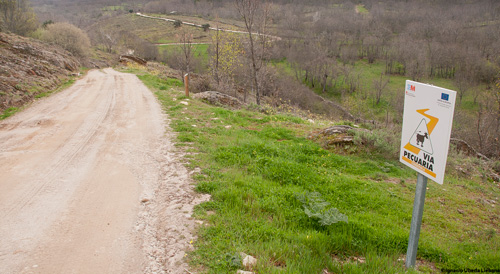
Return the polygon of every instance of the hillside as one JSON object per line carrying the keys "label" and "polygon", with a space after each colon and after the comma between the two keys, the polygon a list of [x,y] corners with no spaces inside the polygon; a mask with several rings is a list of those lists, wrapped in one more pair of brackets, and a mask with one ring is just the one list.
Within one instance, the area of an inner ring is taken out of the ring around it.
{"label": "hillside", "polygon": [[10,108],[18,107],[58,87],[65,82],[69,80],[72,74],[78,73],[80,65],[79,61],[68,52],[58,47],[46,44],[39,41],[11,34],[0,33],[0,113],[2,113]]}
{"label": "hillside", "polygon": [[[265,113],[258,112],[251,106],[234,109],[208,105],[196,99],[185,97],[181,81],[152,75],[143,68],[132,66],[125,70],[136,74],[158,97],[171,121],[172,129],[177,132],[177,145],[190,151],[188,167],[193,169],[197,191],[211,195],[212,199],[197,206],[193,214],[201,223],[194,249],[187,257],[196,273],[235,273],[238,268],[261,273],[428,273],[495,270],[499,268],[499,213],[500,185],[489,176],[492,163],[467,157],[451,149],[444,186],[429,182],[418,254],[417,271],[405,270],[404,263],[411,218],[416,174],[395,161],[395,157],[385,157],[383,150],[397,142],[393,136],[384,136],[374,130],[368,135],[355,136],[355,141],[343,150],[338,148],[325,148],[316,142],[305,137],[334,123],[330,121],[301,119],[284,111],[269,110]],[[254,266],[243,266],[239,252],[250,254],[258,260]]]}

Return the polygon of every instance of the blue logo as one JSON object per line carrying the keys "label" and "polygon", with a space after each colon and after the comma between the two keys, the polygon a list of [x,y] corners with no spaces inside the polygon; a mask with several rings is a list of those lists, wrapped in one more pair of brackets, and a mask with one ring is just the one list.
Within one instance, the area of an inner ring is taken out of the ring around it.
{"label": "blue logo", "polygon": [[447,101],[449,101],[449,94],[443,93],[441,95],[441,99]]}

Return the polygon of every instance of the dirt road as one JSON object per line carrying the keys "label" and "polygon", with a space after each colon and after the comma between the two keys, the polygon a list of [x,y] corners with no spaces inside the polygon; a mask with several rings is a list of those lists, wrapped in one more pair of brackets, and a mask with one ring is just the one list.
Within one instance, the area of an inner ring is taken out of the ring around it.
{"label": "dirt road", "polygon": [[160,106],[153,95],[136,76],[106,69],[101,71],[94,70],[66,90],[37,102],[25,110],[6,120],[0,122],[0,273],[185,273],[186,266],[182,261],[185,250],[190,248],[191,232],[196,223],[190,216],[193,206],[206,198],[193,195],[187,171],[179,161],[180,157],[170,141],[171,135]]}

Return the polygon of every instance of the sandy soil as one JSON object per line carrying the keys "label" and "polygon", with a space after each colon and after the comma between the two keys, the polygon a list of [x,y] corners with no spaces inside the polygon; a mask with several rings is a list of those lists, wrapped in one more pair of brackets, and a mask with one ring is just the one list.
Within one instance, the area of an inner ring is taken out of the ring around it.
{"label": "sandy soil", "polygon": [[188,172],[180,161],[182,154],[176,151],[170,140],[172,136],[166,118],[154,96],[135,76],[107,69],[100,71],[94,70],[66,90],[37,102],[22,112],[0,122],[0,273],[186,273],[187,266],[182,260],[193,239],[192,231],[196,224],[191,215],[193,206],[208,197],[193,194]]}

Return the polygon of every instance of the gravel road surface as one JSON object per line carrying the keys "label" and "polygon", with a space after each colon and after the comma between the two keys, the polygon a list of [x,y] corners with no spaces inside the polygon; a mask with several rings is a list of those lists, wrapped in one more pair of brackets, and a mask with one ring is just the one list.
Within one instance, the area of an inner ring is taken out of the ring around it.
{"label": "gravel road surface", "polygon": [[192,232],[196,225],[190,214],[194,205],[209,197],[193,194],[188,172],[181,163],[182,154],[171,144],[172,134],[168,126],[168,121],[155,97],[135,75],[120,73],[112,69],[91,71],[68,89],[38,101],[14,116],[0,122],[0,273],[186,273],[186,266],[182,259],[191,246]]}

